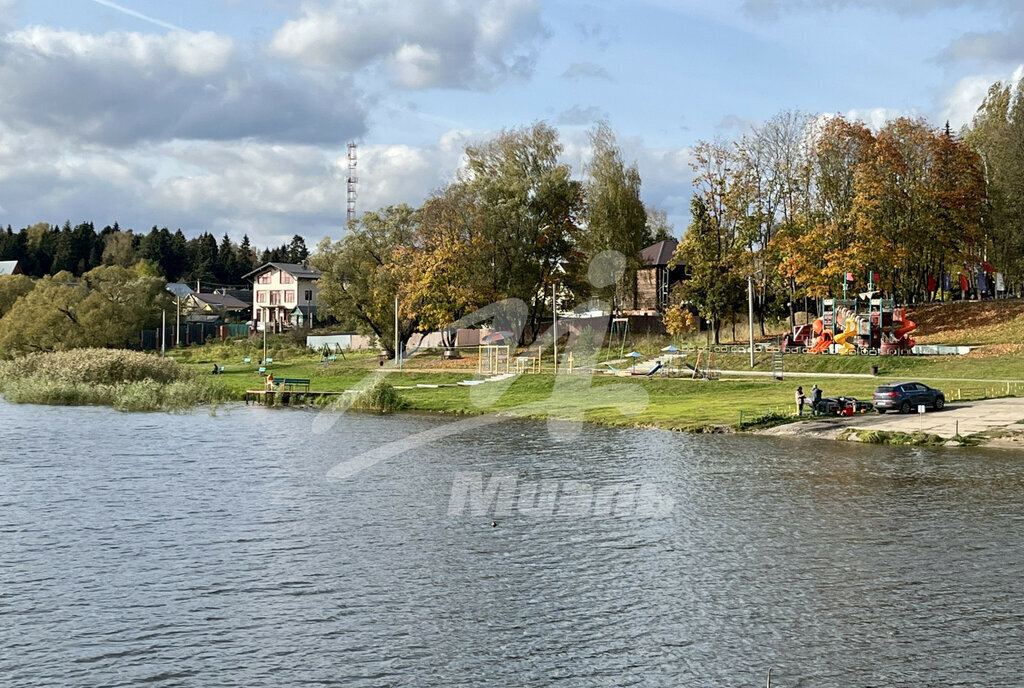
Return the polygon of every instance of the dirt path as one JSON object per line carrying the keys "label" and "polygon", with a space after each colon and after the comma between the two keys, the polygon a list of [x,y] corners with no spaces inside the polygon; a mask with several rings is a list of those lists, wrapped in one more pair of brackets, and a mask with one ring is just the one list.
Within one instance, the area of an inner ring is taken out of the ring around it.
{"label": "dirt path", "polygon": [[1021,442],[993,442],[994,446],[1024,446],[1024,398],[1006,398],[972,402],[963,402],[948,406],[943,411],[904,415],[896,413],[881,415],[872,413],[848,418],[823,418],[798,422],[760,431],[764,434],[783,436],[812,437],[835,440],[846,428],[910,433],[923,432],[946,438],[954,437],[958,431],[961,436],[968,436],[991,430],[1003,430],[1021,434]]}

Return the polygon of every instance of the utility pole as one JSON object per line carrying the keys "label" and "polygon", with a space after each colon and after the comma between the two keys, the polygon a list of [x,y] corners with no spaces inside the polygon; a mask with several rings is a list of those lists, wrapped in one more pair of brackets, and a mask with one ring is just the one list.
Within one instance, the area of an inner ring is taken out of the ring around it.
{"label": "utility pole", "polygon": [[557,284],[552,284],[552,291],[553,333],[554,374],[557,374],[558,368],[558,349],[557,342],[558,338],[557,323]]}
{"label": "utility pole", "polygon": [[754,357],[754,314],[753,297],[754,291],[753,276],[748,276],[748,298],[749,342],[749,353],[750,367],[754,368],[755,364]]}
{"label": "utility pole", "polygon": [[401,365],[399,347],[399,316],[398,312],[399,302],[397,295],[394,301],[394,344],[395,360],[398,367],[402,366]]}
{"label": "utility pole", "polygon": [[180,313],[181,299],[179,294],[176,299],[176,304],[177,308],[176,313],[175,346],[178,346],[180,342]]}
{"label": "utility pole", "polygon": [[166,356],[166,309],[162,309],[162,314],[161,337],[161,356]]}
{"label": "utility pole", "polygon": [[266,365],[267,351],[267,328],[269,324],[268,321],[268,311],[265,307],[263,310],[264,319],[263,326],[263,364]]}

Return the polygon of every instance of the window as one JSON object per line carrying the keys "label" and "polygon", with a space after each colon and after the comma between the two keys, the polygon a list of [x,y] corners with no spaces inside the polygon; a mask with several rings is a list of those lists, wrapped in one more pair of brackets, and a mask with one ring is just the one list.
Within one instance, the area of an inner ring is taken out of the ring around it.
{"label": "window", "polygon": [[307,303],[312,301],[312,290],[305,290],[304,295],[304,299]]}
{"label": "window", "polygon": [[257,290],[257,303],[263,304],[267,303],[268,297],[268,292],[264,290]]}
{"label": "window", "polygon": [[280,298],[281,292],[277,291],[270,291],[270,305],[280,305]]}
{"label": "window", "polygon": [[284,292],[285,296],[284,300],[286,303],[295,303],[295,290],[288,290]]}
{"label": "window", "polygon": [[280,282],[283,284],[294,284],[294,279],[292,275],[286,272],[281,271],[280,276]]}
{"label": "window", "polygon": [[271,274],[268,272],[258,275],[258,284],[271,284]]}

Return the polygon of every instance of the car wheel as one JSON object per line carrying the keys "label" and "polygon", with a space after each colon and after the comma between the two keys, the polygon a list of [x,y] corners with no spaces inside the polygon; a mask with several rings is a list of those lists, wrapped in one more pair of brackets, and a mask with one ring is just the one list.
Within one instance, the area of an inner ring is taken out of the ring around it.
{"label": "car wheel", "polygon": [[879,408],[877,410],[880,415],[884,415],[886,412],[886,410],[884,409]]}
{"label": "car wheel", "polygon": [[944,407],[945,399],[941,396],[936,398],[934,405],[934,409],[937,411],[941,411]]}
{"label": "car wheel", "polygon": [[911,410],[911,405],[909,401],[904,401],[901,405],[900,412],[904,414],[909,414]]}

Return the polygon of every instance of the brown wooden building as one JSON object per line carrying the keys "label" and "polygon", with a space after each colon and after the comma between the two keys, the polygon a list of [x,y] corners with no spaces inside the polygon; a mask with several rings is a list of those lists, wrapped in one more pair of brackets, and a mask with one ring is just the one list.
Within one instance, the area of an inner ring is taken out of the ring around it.
{"label": "brown wooden building", "polygon": [[637,294],[635,310],[641,313],[664,313],[669,304],[669,296],[673,287],[685,277],[685,267],[680,265],[670,269],[669,264],[679,242],[674,239],[668,239],[649,246],[642,250],[640,256],[640,266],[637,273]]}

